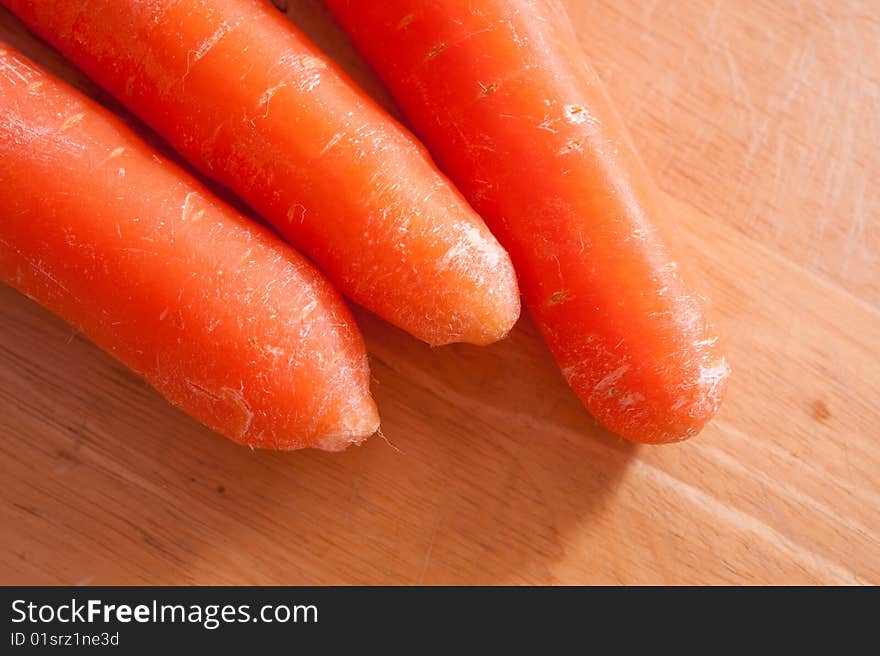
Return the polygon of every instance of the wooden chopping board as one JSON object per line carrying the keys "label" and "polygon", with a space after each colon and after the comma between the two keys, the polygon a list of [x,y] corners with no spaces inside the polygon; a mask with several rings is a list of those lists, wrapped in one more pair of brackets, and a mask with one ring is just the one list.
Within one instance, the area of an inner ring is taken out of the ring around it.
{"label": "wooden chopping board", "polygon": [[[585,52],[606,81],[679,226],[679,247],[716,306],[734,372],[729,397],[717,420],[695,441],[667,447],[635,447],[598,428],[566,386],[527,317],[507,340],[487,348],[460,346],[429,349],[361,309],[356,316],[367,338],[384,435],[341,454],[255,452],[223,440],[167,404],[145,384],[65,324],[10,288],[0,287],[0,584],[232,583],[237,584],[426,583],[880,583],[880,83],[880,3],[855,0],[676,0],[567,0]],[[387,96],[316,1],[289,2],[288,14],[384,103]],[[0,37],[117,109],[108,98],[0,9]]]}

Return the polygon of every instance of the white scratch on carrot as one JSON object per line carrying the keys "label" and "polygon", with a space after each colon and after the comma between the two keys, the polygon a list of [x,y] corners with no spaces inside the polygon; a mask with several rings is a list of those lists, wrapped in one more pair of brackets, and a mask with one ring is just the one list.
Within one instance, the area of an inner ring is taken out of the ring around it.
{"label": "white scratch on carrot", "polygon": [[78,124],[84,119],[85,115],[84,113],[78,113],[70,116],[65,119],[61,126],[59,130],[62,132],[64,132],[72,128]]}
{"label": "white scratch on carrot", "polygon": [[190,73],[192,67],[208,53],[231,29],[228,23],[223,21],[217,29],[205,40],[201,44],[197,49],[188,51],[187,56],[187,62],[186,70],[181,80],[182,83]]}

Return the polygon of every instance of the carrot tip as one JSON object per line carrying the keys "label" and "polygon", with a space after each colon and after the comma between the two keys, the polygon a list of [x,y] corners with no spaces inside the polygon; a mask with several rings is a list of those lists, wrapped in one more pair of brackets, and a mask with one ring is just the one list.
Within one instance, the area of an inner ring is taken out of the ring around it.
{"label": "carrot tip", "polygon": [[669,444],[685,441],[698,435],[712,419],[721,405],[727,390],[731,369],[725,357],[721,356],[711,367],[701,369],[700,376],[693,393],[693,400],[668,417],[665,424],[656,426],[645,435],[620,433],[625,437],[634,441],[652,444]]}
{"label": "carrot tip", "polygon": [[462,321],[460,316],[455,318],[458,325],[457,329],[446,328],[440,329],[435,328],[420,337],[432,347],[437,347],[455,343],[464,343],[479,346],[490,345],[507,337],[518,321],[521,313],[521,299],[512,266],[508,264],[509,274],[501,286],[501,291],[492,293],[490,297],[497,299],[492,303],[482,305],[490,310],[478,316],[469,317],[467,321]]}
{"label": "carrot tip", "polygon": [[342,451],[352,445],[359,445],[379,431],[380,421],[375,403],[371,397],[367,396],[358,404],[352,407],[346,415],[335,428],[320,438],[315,445],[318,449],[334,452]]}

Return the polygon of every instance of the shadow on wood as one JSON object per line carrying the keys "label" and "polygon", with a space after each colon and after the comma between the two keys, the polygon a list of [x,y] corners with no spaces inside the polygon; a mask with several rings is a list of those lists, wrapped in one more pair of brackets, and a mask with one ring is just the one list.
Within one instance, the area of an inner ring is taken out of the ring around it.
{"label": "shadow on wood", "polygon": [[[256,452],[225,441],[172,408],[144,383],[58,319],[4,285],[0,291],[0,403],[5,409],[0,427],[0,449],[13,512],[28,519],[3,524],[44,536],[34,551],[19,554],[18,582],[310,583],[383,582],[514,582],[553,576],[545,567],[563,553],[568,527],[587,530],[593,513],[614,490],[634,448],[596,428],[565,385],[530,324],[521,325],[507,341],[488,348],[456,347],[429,349],[364,311],[357,312],[373,354],[374,390],[383,416],[383,435],[342,454]],[[30,450],[33,458],[12,458]],[[67,499],[80,497],[74,508]]]}

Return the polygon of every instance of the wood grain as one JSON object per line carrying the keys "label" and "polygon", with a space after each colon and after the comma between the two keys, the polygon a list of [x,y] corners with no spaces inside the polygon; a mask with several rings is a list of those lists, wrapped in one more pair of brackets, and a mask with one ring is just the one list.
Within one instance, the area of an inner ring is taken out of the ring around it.
{"label": "wood grain", "polygon": [[[385,437],[341,454],[251,452],[219,438],[166,404],[155,392],[59,320],[6,286],[0,292],[0,580],[5,584],[100,583],[880,583],[880,190],[880,6],[875,2],[677,0],[673,2],[568,0],[586,54],[603,74],[661,187],[691,267],[716,305],[735,372],[729,397],[718,419],[696,441],[664,448],[634,447],[599,429],[569,392],[528,318],[502,343],[484,349],[462,346],[429,349],[362,310],[356,315],[367,337]],[[316,2],[288,2],[290,16],[386,104],[382,89]],[[0,10],[0,36],[115,108],[120,109]]]}

